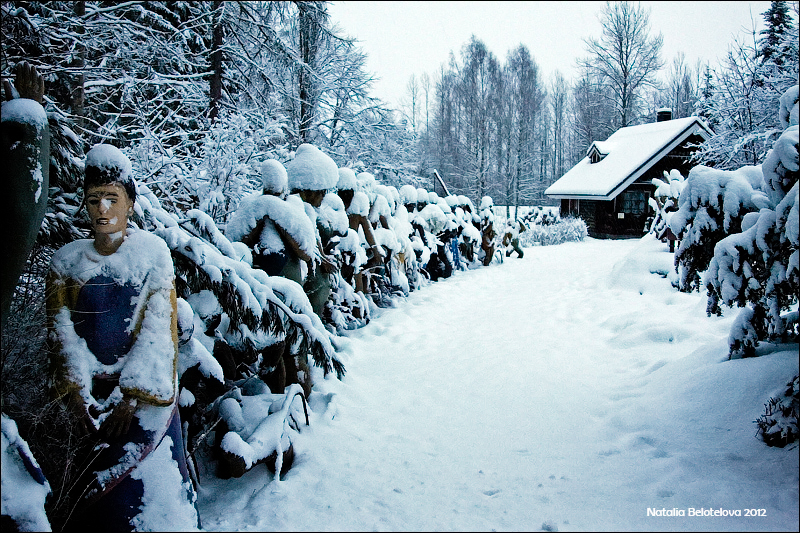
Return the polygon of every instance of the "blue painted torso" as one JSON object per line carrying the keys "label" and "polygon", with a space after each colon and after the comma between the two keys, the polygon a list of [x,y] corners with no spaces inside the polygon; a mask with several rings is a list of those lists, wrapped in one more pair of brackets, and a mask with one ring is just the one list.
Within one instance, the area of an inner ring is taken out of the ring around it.
{"label": "blue painted torso", "polygon": [[133,340],[131,325],[135,308],[134,297],[138,296],[139,290],[131,284],[121,284],[109,277],[101,275],[89,280],[80,290],[75,308],[71,313],[76,333],[85,340],[89,349],[101,363],[108,365],[116,363],[118,357],[127,353],[131,348]]}

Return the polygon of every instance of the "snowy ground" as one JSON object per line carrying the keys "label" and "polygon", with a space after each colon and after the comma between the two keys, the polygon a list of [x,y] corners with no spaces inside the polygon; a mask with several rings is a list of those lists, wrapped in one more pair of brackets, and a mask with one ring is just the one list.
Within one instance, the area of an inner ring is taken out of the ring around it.
{"label": "snowy ground", "polygon": [[[704,294],[678,294],[665,279],[647,270],[669,269],[671,258],[664,245],[648,240],[582,242],[525,249],[525,259],[465,272],[411,294],[342,341],[342,359],[349,371],[342,382],[319,379],[312,396],[312,424],[295,439],[296,465],[282,481],[275,481],[262,464],[239,479],[221,480],[205,476],[200,496],[201,519],[206,530],[797,530],[798,520],[798,448],[770,449],[755,437],[755,421],[769,397],[779,394],[798,369],[797,344],[755,359],[727,361],[727,335],[736,310],[721,318],[706,318]],[[685,511],[693,509],[762,510],[766,516],[721,518],[648,516],[648,508]]]}

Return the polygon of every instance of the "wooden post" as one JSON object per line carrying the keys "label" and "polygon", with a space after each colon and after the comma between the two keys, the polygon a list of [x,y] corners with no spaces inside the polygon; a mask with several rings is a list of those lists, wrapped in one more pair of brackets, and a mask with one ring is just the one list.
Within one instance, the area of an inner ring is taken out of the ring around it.
{"label": "wooden post", "polygon": [[[449,190],[447,188],[444,182],[436,169],[433,169],[433,172],[434,176],[438,181],[441,185],[445,194],[443,195],[446,196],[450,196]],[[435,181],[434,183],[434,191],[435,189]]]}

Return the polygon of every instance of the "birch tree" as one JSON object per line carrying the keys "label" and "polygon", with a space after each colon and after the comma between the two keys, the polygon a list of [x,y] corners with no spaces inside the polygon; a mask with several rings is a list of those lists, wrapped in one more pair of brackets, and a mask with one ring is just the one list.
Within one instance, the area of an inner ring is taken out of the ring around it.
{"label": "birch tree", "polygon": [[603,32],[600,38],[589,38],[584,40],[589,57],[581,61],[582,65],[601,81],[610,91],[609,95],[615,109],[614,130],[634,124],[641,117],[640,100],[642,90],[649,86],[653,87],[657,85],[656,75],[663,65],[660,55],[664,37],[660,34],[650,37],[649,11],[639,6],[626,1],[617,3],[606,2],[600,16]]}

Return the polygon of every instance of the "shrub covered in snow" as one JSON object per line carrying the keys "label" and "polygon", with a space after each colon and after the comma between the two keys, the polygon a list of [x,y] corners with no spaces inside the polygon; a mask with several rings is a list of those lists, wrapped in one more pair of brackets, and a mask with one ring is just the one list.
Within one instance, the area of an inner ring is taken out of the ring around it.
{"label": "shrub covered in snow", "polygon": [[758,427],[758,434],[769,446],[784,447],[788,444],[797,440],[800,435],[798,420],[800,413],[800,376],[796,376],[787,384],[787,388],[783,395],[777,398],[771,398],[765,405],[765,414],[760,416],[755,422]]}
{"label": "shrub covered in snow", "polygon": [[686,183],[684,178],[677,169],[672,169],[670,172],[664,171],[664,180],[657,178],[653,178],[652,182],[656,189],[652,198],[649,199],[649,204],[654,212],[653,218],[649,232],[653,234],[662,241],[667,238],[667,231],[669,228],[669,220],[672,213],[678,209],[678,202],[681,193]]}
{"label": "shrub covered in snow", "polygon": [[587,227],[585,223],[582,219],[574,217],[568,217],[546,225],[537,224],[533,224],[527,231],[522,233],[520,237],[520,242],[523,247],[538,245],[555,245],[567,242],[577,242],[582,241],[587,237],[588,233]]}

